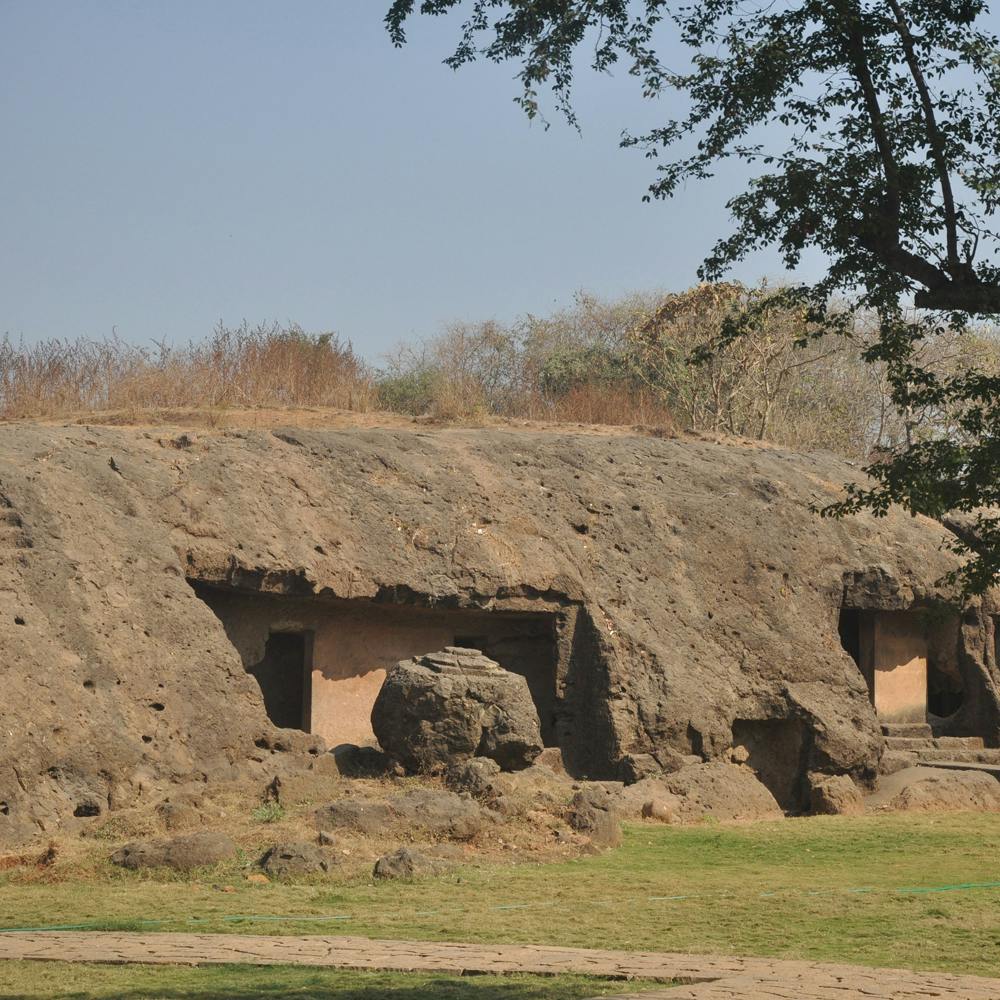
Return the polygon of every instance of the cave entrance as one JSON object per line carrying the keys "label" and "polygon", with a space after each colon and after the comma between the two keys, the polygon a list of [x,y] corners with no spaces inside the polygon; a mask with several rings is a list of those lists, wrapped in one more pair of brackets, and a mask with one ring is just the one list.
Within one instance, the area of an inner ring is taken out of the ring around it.
{"label": "cave entrance", "polygon": [[246,669],[256,678],[260,687],[268,717],[277,727],[309,730],[309,715],[312,636],[310,632],[271,631],[265,641],[263,658]]}
{"label": "cave entrance", "polygon": [[559,746],[557,716],[561,709],[560,674],[569,655],[568,643],[560,641],[560,613],[555,607],[537,611],[464,609],[310,596],[276,595],[193,581],[192,586],[220,620],[247,668],[259,681],[271,719],[278,725],[300,728],[320,735],[332,746],[343,743],[372,744],[371,711],[388,669],[401,660],[458,645],[478,649],[508,670],[524,676],[539,713],[544,744]]}
{"label": "cave entrance", "polygon": [[804,812],[808,805],[808,789],[806,779],[808,749],[806,730],[802,722],[796,719],[772,719],[758,720],[736,719],[732,728],[732,743],[734,748],[741,747],[746,751],[746,762],[784,810],[793,813]]}
{"label": "cave entrance", "polygon": [[839,630],[842,646],[855,662],[866,681],[872,702],[880,719],[887,723],[925,723],[931,718],[950,718],[962,705],[965,696],[957,660],[958,620],[956,615],[931,609],[920,609],[885,611],[844,608],[840,613]]}

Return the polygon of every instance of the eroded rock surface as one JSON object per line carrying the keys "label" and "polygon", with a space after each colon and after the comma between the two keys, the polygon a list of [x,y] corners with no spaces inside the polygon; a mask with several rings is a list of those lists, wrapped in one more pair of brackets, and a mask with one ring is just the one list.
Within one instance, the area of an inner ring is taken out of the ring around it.
{"label": "eroded rock surface", "polygon": [[[831,456],[692,437],[670,440],[638,435],[501,430],[189,430],[17,424],[0,428],[0,845],[85,829],[117,810],[159,802],[178,784],[264,783],[287,768],[308,772],[323,755],[315,739],[270,724],[259,689],[217,618],[188,581],[281,599],[368,602],[375,612],[388,606],[542,612],[555,618],[559,660],[544,721],[574,777],[637,780],[689,758],[728,761],[746,726],[765,720],[792,721],[802,732],[800,771],[874,777],[883,744],[864,680],[837,637],[840,606],[906,609],[945,597],[936,581],[956,565],[941,525],[893,511],[885,519],[820,520],[811,508],[834,500],[858,470]],[[962,615],[957,662],[967,694],[957,722],[993,746],[1000,744],[995,604],[988,600]]]}

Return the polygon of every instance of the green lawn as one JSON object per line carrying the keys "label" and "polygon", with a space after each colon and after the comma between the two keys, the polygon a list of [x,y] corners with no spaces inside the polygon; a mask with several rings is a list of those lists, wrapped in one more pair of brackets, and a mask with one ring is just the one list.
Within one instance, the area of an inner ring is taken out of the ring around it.
{"label": "green lawn", "polygon": [[[87,924],[134,929],[300,934],[339,934],[494,942],[531,942],[580,946],[764,955],[1000,975],[1000,883],[1000,851],[1000,817],[988,814],[950,814],[929,816],[821,817],[739,827],[704,825],[694,829],[632,824],[621,850],[562,864],[466,867],[450,875],[413,883],[246,884],[235,869],[217,871],[195,881],[160,881],[104,868],[85,880],[29,881],[11,871],[0,877],[0,925],[10,927]],[[212,886],[234,885],[233,893]]]}

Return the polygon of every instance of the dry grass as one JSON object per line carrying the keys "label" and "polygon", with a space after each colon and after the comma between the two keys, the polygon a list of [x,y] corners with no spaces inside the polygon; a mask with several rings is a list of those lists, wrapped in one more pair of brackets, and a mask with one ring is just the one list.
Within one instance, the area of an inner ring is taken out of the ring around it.
{"label": "dry grass", "polygon": [[232,330],[219,326],[207,340],[176,348],[161,344],[153,349],[134,346],[116,338],[101,340],[43,341],[31,346],[4,338],[0,345],[0,418],[10,419],[63,417],[82,413],[101,414],[114,412],[135,418],[146,412],[192,407],[209,411],[230,408],[321,406],[364,412],[375,408],[377,394],[372,373],[347,344],[331,334],[307,335],[296,327],[262,326],[251,328],[245,324]]}

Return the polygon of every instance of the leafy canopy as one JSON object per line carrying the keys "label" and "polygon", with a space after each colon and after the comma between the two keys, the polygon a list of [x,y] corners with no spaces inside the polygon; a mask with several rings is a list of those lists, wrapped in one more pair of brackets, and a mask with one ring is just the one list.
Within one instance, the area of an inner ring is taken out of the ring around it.
{"label": "leafy canopy", "polygon": [[[750,164],[753,179],[727,202],[735,226],[717,242],[699,273],[706,281],[719,281],[734,264],[762,247],[776,247],[791,271],[807,249],[821,252],[829,266],[815,287],[788,289],[787,298],[808,305],[815,328],[845,332],[848,325],[825,308],[836,291],[878,314],[882,330],[867,359],[886,363],[896,405],[904,412],[941,405],[962,414],[961,432],[917,441],[869,468],[876,485],[851,490],[845,503],[828,510],[834,516],[865,508],[881,514],[894,502],[933,516],[1000,505],[1000,377],[974,368],[943,377],[919,365],[919,344],[972,316],[1000,314],[1000,259],[995,221],[1000,197],[1000,44],[983,24],[991,11],[983,0],[471,0],[394,0],[385,20],[394,44],[404,44],[407,21],[416,14],[464,13],[458,44],[446,63],[456,69],[478,58],[519,64],[520,104],[531,118],[541,114],[540,91],[551,91],[558,109],[575,124],[570,92],[581,52],[599,73],[621,66],[639,81],[643,97],[653,100],[671,91],[684,95],[684,114],[622,144],[642,148],[657,167],[647,198],[669,198],[686,182],[710,177],[724,160]],[[1000,578],[1000,520],[978,513],[978,554],[961,576],[966,593],[979,592]],[[741,335],[738,323],[724,332],[723,341]],[[915,317],[904,308],[910,300],[923,312]],[[688,57],[674,67],[678,46]]]}

